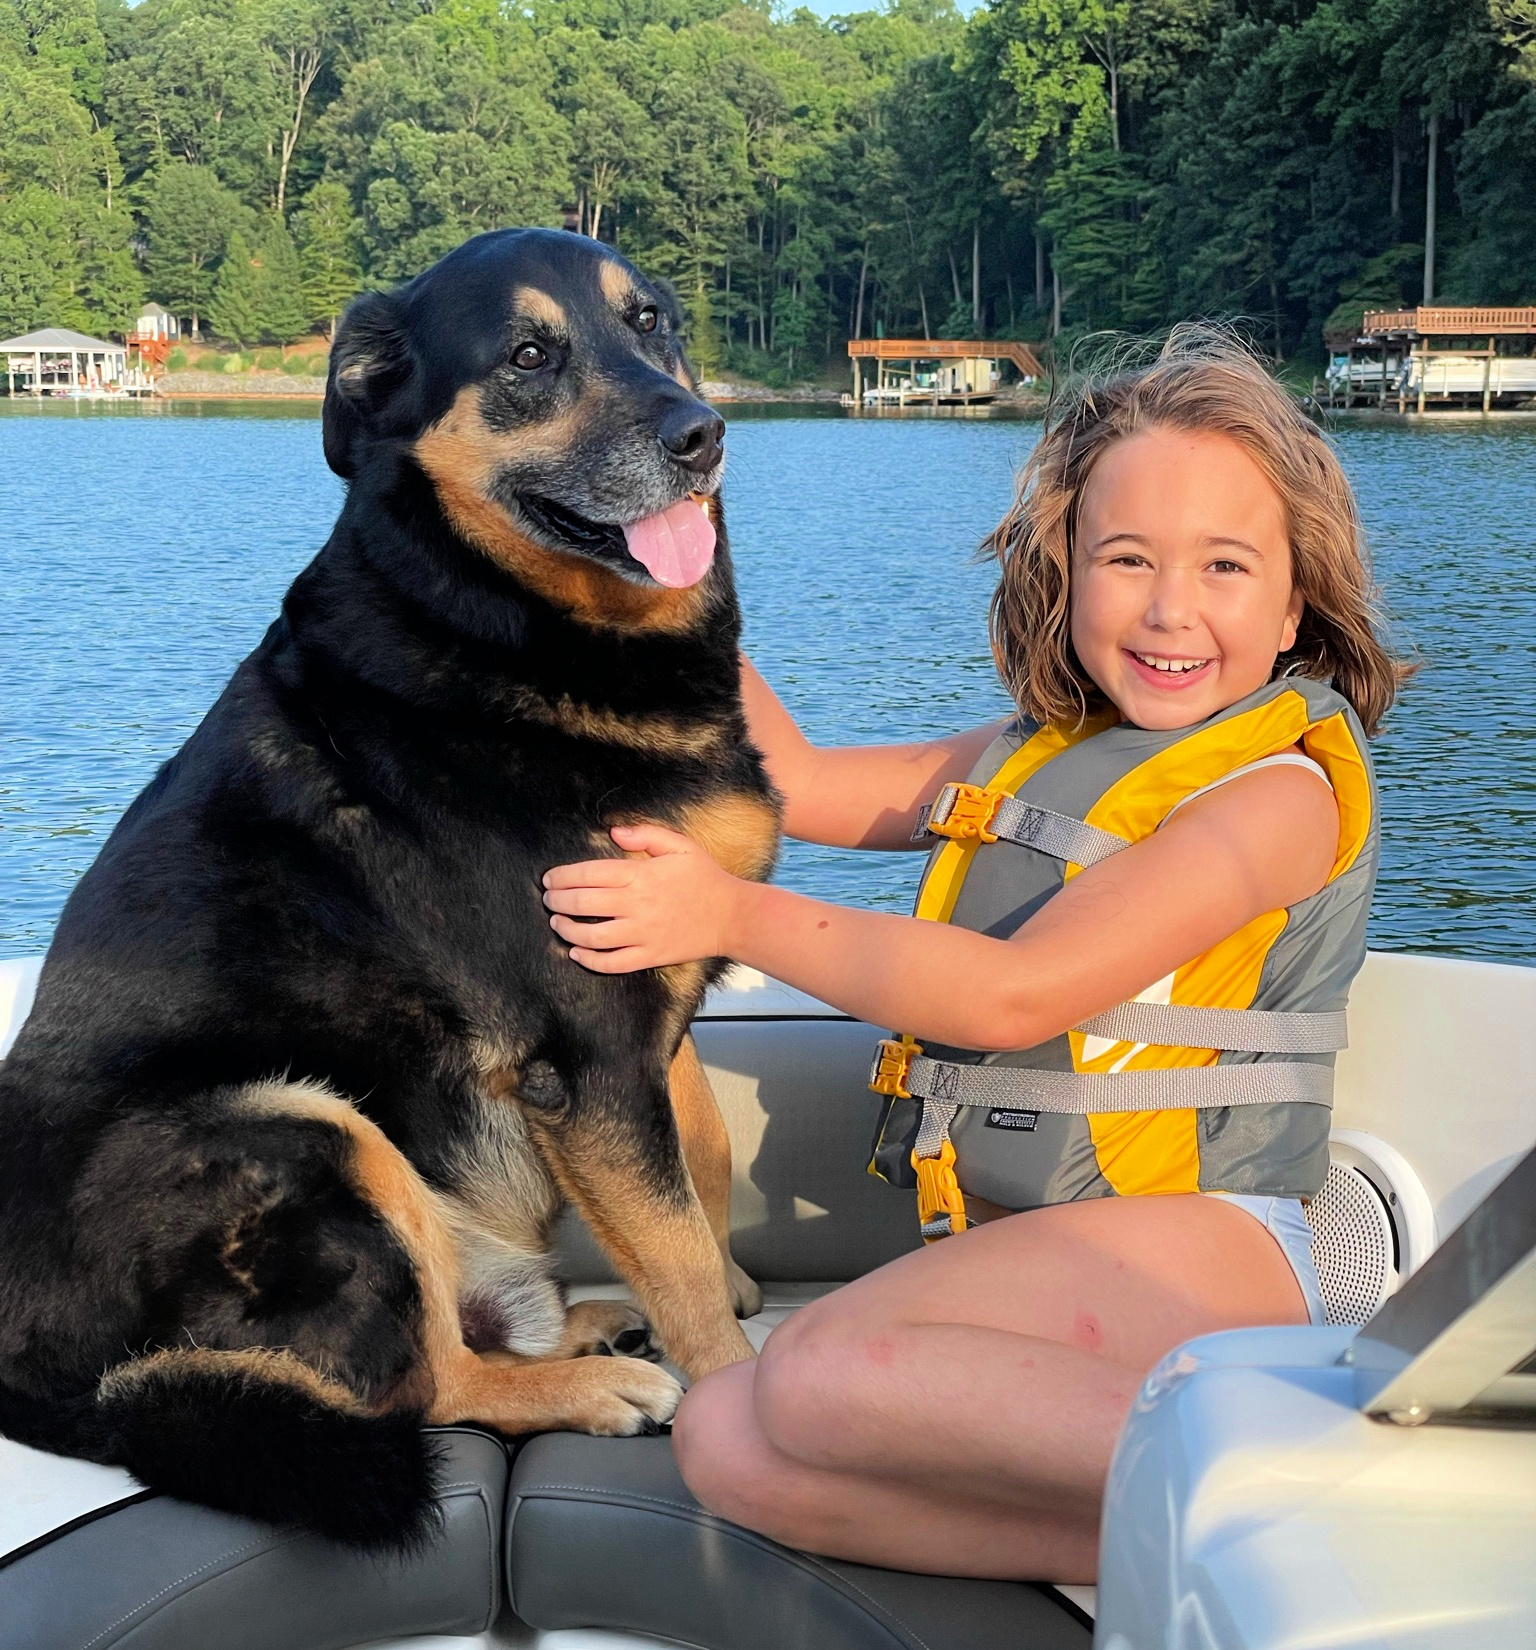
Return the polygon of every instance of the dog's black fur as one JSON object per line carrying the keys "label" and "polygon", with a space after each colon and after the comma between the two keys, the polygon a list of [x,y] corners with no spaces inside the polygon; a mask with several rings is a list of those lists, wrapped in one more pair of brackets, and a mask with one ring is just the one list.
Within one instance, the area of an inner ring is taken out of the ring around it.
{"label": "dog's black fur", "polygon": [[[717,488],[723,427],[691,390],[672,300],[597,242],[548,231],[482,235],[397,292],[360,299],[338,332],[325,411],[325,456],[351,483],[336,529],[200,726],[127,812],[65,906],[31,1015],[0,1071],[0,1431],[38,1447],[125,1464],[153,1487],[363,1544],[410,1542],[431,1526],[430,1457],[417,1422],[444,1409],[429,1320],[433,1252],[371,1169],[334,1096],[372,1121],[414,1168],[455,1236],[464,1318],[481,1347],[509,1347],[508,1380],[557,1351],[565,1307],[542,1250],[565,1199],[608,1226],[697,1214],[669,1102],[667,1072],[710,971],[700,968],[597,977],[571,963],[540,902],[546,868],[610,851],[612,823],[657,818],[709,838],[712,818],[747,825],[738,870],[765,875],[773,852],[774,800],[740,712],[737,609],[717,496],[718,559],[696,589],[662,591],[627,554],[618,524]],[[593,1430],[641,1430],[669,1407],[650,1389]],[[632,1211],[601,1211],[598,1164],[615,1164],[637,1189]]]}

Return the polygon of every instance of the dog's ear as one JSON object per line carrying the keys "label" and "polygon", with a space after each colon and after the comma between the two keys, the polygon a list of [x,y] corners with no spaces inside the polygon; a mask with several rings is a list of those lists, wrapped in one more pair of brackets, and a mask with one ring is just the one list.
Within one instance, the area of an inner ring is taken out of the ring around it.
{"label": "dog's ear", "polygon": [[323,449],[328,464],[340,477],[351,478],[357,467],[356,449],[359,439],[378,432],[383,412],[412,374],[414,364],[401,306],[393,295],[375,292],[362,294],[349,307],[340,322],[330,354],[323,414]]}

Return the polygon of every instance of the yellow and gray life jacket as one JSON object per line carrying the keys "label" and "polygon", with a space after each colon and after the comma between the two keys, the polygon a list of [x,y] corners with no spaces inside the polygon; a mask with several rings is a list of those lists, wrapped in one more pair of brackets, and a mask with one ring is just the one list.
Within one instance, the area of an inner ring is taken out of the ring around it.
{"label": "yellow and gray life jacket", "polygon": [[1213,1191],[1308,1198],[1320,1191],[1327,1169],[1334,1052],[1345,1045],[1344,1012],[1349,986],[1364,959],[1366,922],[1379,858],[1377,791],[1356,713],[1332,687],[1285,676],[1193,727],[1155,732],[1117,721],[1112,709],[1075,729],[1012,722],[980,758],[967,783],[946,786],[918,828],[938,838],[919,891],[915,915],[1008,939],[1078,871],[1150,836],[1182,802],[1247,765],[1298,746],[1323,768],[1337,796],[1341,829],[1335,863],[1323,890],[1292,907],[1265,913],[1130,1001],[1038,1047],[996,1054],[890,1038],[877,1049],[870,1086],[887,1098],[869,1171],[895,1185],[916,1186],[925,1238],[965,1229],[964,1194],[1013,1210],[1092,1197]]}

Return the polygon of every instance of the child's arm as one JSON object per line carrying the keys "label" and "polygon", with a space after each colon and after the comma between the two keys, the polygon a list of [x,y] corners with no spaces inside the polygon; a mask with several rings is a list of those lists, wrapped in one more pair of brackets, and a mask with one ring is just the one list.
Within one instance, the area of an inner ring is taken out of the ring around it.
{"label": "child's arm", "polygon": [[932,800],[944,782],[964,778],[998,731],[997,723],[931,742],[871,747],[821,748],[812,745],[755,667],[743,656],[741,663],[741,685],[750,735],[763,754],[772,780],[786,801],[784,828],[790,836],[831,846],[883,849],[927,848],[930,844],[910,841],[919,806]]}
{"label": "child's arm", "polygon": [[[1291,905],[1319,890],[1331,873],[1340,822],[1333,793],[1317,775],[1286,765],[1245,775],[1181,809],[1154,836],[1076,876],[1008,941],[905,917],[844,908],[731,877],[690,839],[656,826],[620,827],[612,833],[620,848],[647,856],[558,867],[544,878],[552,928],[572,946],[572,959],[597,972],[623,972],[722,954],[756,967],[857,1017],[955,1046],[996,1050],[1034,1046],[1129,998],[1263,914]],[[572,921],[572,917],[609,918],[602,925]]]}

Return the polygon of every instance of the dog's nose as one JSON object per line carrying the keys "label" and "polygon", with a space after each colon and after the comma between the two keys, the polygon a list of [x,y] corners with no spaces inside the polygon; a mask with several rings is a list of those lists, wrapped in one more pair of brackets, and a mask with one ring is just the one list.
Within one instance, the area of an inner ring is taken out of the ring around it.
{"label": "dog's nose", "polygon": [[712,469],[720,460],[725,430],[724,422],[710,409],[697,403],[684,403],[671,409],[663,418],[659,433],[660,441],[672,458],[689,470],[699,474]]}

